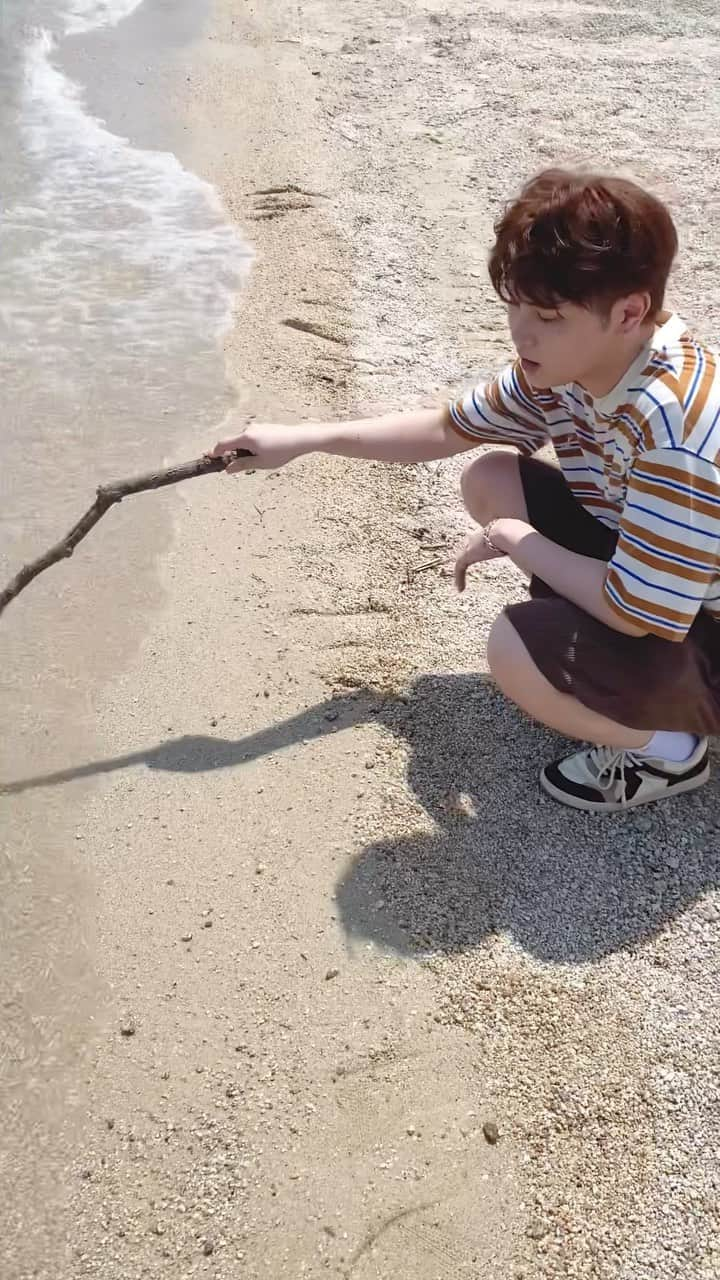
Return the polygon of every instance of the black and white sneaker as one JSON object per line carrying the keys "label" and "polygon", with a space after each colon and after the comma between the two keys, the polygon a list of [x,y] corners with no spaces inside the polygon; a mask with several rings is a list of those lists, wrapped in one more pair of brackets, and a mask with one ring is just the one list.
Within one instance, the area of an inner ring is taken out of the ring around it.
{"label": "black and white sneaker", "polygon": [[681,763],[657,759],[610,747],[596,747],[576,753],[546,766],[541,773],[541,785],[547,793],[560,802],[579,809],[603,812],[615,812],[693,790],[703,785],[709,778],[708,743],[706,738],[701,738],[691,756]]}

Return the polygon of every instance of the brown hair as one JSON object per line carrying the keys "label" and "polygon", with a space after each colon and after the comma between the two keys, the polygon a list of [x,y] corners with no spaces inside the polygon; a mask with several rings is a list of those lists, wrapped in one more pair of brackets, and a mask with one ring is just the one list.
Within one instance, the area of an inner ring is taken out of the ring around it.
{"label": "brown hair", "polygon": [[488,261],[491,281],[499,297],[506,302],[524,301],[549,309],[564,301],[607,310],[616,300],[634,293],[649,292],[651,303],[649,319],[661,310],[668,276],[678,247],[677,233],[669,211],[661,201],[628,179],[548,168],[529,181],[495,225],[496,240]]}

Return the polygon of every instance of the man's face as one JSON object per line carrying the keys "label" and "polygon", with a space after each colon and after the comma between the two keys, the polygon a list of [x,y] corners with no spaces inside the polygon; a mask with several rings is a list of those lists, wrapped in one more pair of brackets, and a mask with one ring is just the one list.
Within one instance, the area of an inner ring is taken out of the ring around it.
{"label": "man's face", "polygon": [[531,385],[539,389],[579,382],[591,392],[605,369],[615,366],[624,341],[613,322],[614,307],[609,315],[571,303],[560,302],[555,309],[546,309],[523,302],[508,305],[509,324],[514,344],[521,360],[524,373]]}

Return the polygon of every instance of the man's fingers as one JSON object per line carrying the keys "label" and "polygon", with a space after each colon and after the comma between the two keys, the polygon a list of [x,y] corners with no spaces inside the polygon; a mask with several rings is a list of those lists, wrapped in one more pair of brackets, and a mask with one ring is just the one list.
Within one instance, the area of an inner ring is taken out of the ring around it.
{"label": "man's fingers", "polygon": [[225,474],[233,474],[239,472],[247,472],[252,473],[256,468],[256,460],[253,456],[245,458],[239,458],[231,461],[225,469]]}
{"label": "man's fingers", "polygon": [[456,560],[454,568],[454,578],[456,589],[461,595],[465,591],[467,567],[465,558],[462,554]]}
{"label": "man's fingers", "polygon": [[218,442],[210,452],[209,457],[220,457],[233,452],[243,447],[243,442],[241,437]]}

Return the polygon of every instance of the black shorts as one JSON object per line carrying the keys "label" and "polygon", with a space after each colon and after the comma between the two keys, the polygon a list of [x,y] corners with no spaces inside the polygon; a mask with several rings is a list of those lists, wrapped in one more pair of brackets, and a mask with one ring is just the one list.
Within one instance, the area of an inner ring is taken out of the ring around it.
{"label": "black shorts", "polygon": [[[577,699],[580,703],[620,724],[637,730],[681,730],[702,734],[720,733],[720,626],[702,610],[682,643],[651,636],[631,637],[604,624],[559,595],[536,577],[530,583],[530,600],[509,606],[506,612],[538,669],[556,689]],[[519,468],[530,522],[538,531],[566,549],[607,562],[613,554],[618,536],[580,506],[557,466],[533,458],[519,458]]]}

